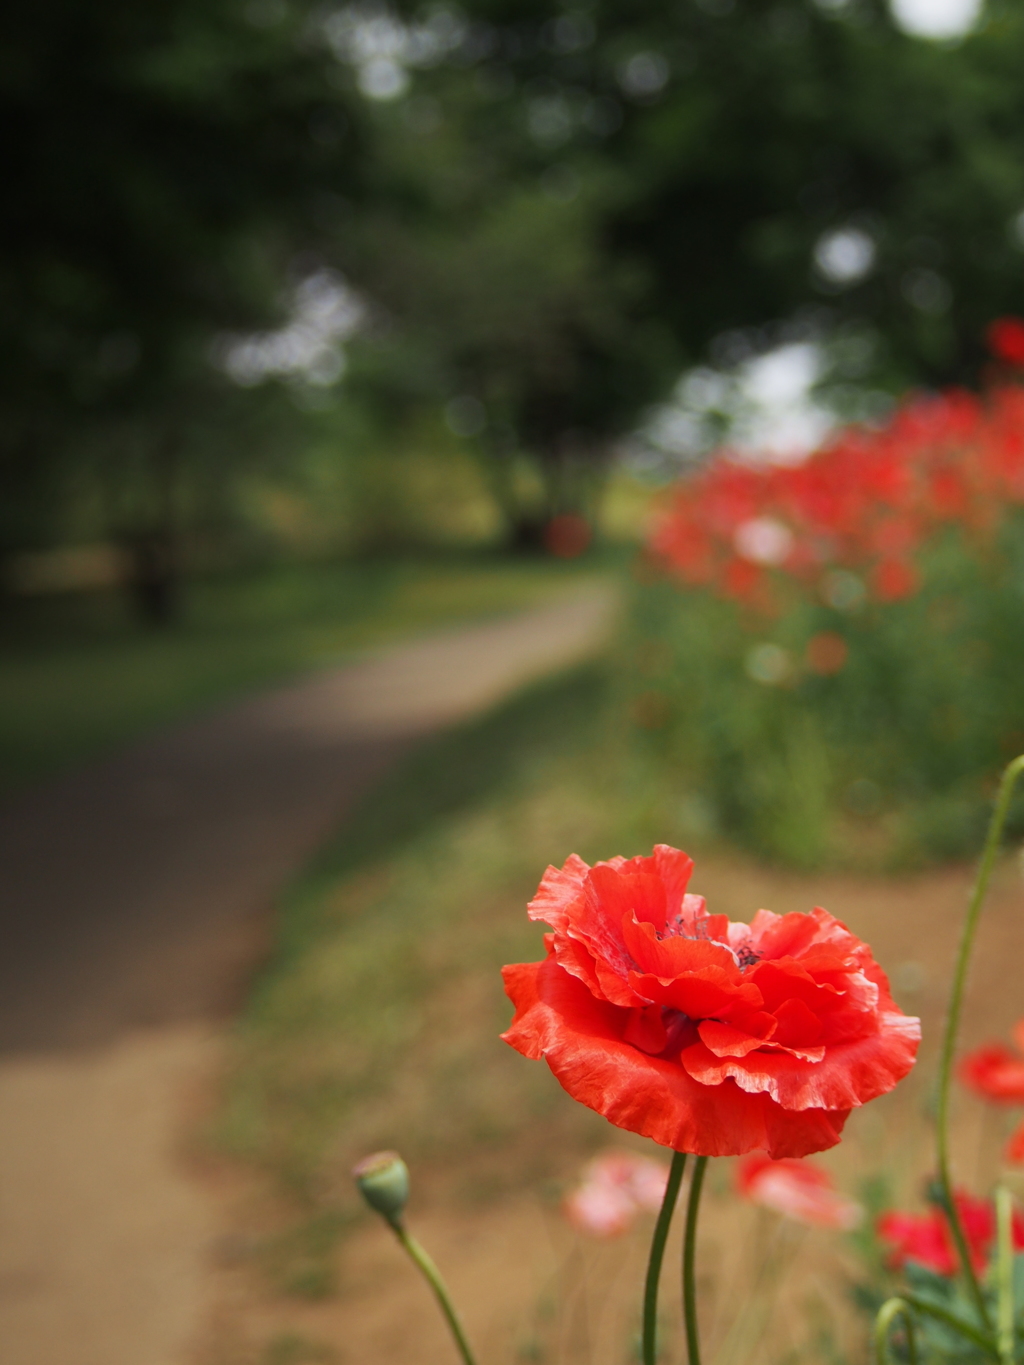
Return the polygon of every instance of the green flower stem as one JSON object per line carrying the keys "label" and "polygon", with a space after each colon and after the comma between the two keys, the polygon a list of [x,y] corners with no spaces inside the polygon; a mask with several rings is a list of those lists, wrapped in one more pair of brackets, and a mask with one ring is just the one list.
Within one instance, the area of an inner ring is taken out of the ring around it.
{"label": "green flower stem", "polygon": [[875,1348],[877,1365],[891,1365],[891,1357],[889,1347],[889,1335],[893,1321],[898,1316],[902,1316],[906,1329],[909,1365],[917,1365],[918,1358],[915,1331],[910,1305],[904,1298],[894,1297],[885,1302],[878,1312],[875,1323]]}
{"label": "green flower stem", "polygon": [[996,1190],[997,1236],[996,1278],[997,1282],[997,1346],[1002,1365],[1014,1365],[1014,1352],[1015,1307],[1014,1300],[1014,1257],[1012,1235],[1012,1198],[1005,1186]]}
{"label": "green flower stem", "polygon": [[1024,754],[1010,762],[1003,775],[962,930],[941,1053],[937,1109],[937,1149],[940,1184],[945,1212],[963,1272],[982,1323],[991,1331],[989,1315],[979,1281],[973,1267],[964,1231],[953,1197],[949,1149],[949,1111],[952,1070],[968,969],[979,917],[997,855],[1014,787],[1024,768]]}
{"label": "green flower stem", "polygon": [[700,1155],[695,1162],[690,1184],[684,1236],[683,1267],[683,1306],[689,1365],[701,1365],[696,1303],[695,1266],[696,1233],[702,1186],[708,1158]]}
{"label": "green flower stem", "polygon": [[656,1355],[657,1308],[660,1276],[666,1243],[686,1163],[686,1153],[674,1152],[668,1177],[665,1193],[654,1230],[646,1275],[643,1305],[642,1336],[642,1365],[655,1365]]}
{"label": "green flower stem", "polygon": [[422,1246],[408,1232],[400,1221],[394,1220],[391,1224],[400,1243],[427,1280],[443,1313],[462,1359],[465,1365],[475,1365],[473,1354],[460,1321],[439,1271],[432,1259]]}

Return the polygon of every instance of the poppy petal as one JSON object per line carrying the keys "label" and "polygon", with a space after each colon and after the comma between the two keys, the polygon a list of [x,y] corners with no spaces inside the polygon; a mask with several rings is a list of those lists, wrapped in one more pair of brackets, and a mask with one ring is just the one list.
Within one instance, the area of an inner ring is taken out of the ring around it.
{"label": "poppy petal", "polygon": [[710,1087],[695,1082],[677,1063],[641,1053],[622,1039],[624,1011],[594,998],[579,981],[563,972],[551,958],[542,963],[505,967],[506,991],[516,1006],[516,1016],[503,1039],[527,1057],[545,1059],[556,1078],[573,1098],[597,1111],[618,1126],[640,1134],[672,1149],[711,1156],[765,1150],[775,1156],[802,1156],[838,1143],[849,1110],[789,1112],[763,1094],[747,1094],[730,1081]]}

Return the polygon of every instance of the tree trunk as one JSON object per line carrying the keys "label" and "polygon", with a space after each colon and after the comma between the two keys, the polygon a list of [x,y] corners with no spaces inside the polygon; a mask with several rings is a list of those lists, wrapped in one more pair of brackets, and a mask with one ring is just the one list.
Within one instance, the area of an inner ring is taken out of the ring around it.
{"label": "tree trunk", "polygon": [[126,558],[126,586],[138,617],[147,625],[161,627],[169,625],[177,618],[179,601],[178,582],[178,567],[174,539],[168,528],[132,532],[121,539]]}

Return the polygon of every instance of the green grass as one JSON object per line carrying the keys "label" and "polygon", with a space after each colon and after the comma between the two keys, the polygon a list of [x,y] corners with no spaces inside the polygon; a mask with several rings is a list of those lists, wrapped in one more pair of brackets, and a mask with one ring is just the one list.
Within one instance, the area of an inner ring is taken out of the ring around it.
{"label": "green grass", "polygon": [[343,659],[349,652],[441,626],[524,608],[609,565],[595,560],[575,564],[507,559],[490,553],[388,561],[285,565],[251,573],[198,580],[188,585],[181,622],[161,631],[136,625],[117,593],[95,593],[6,601],[0,613],[0,789],[7,789],[110,750],[167,723],[272,682]]}
{"label": "green grass", "polygon": [[274,1284],[289,1293],[330,1293],[330,1229],[340,1236],[356,1207],[348,1171],[358,1157],[378,1147],[399,1147],[421,1178],[446,1187],[450,1198],[475,1200],[561,1175],[592,1146],[607,1139],[606,1125],[587,1110],[569,1103],[544,1067],[525,1061],[497,1039],[510,1017],[498,972],[503,963],[542,956],[541,928],[527,920],[524,908],[546,865],[575,849],[590,859],[651,840],[648,829],[630,830],[634,812],[615,724],[616,702],[605,665],[596,664],[531,689],[490,716],[425,744],[366,798],[335,839],[290,889],[279,908],[276,948],[237,1026],[234,1057],[213,1139],[220,1148],[263,1169],[273,1188],[293,1196],[300,1225],[267,1239],[263,1263]]}

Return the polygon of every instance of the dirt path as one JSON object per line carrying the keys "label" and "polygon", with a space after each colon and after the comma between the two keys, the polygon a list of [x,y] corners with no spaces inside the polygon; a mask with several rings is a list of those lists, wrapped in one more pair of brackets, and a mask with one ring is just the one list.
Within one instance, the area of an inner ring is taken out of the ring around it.
{"label": "dirt path", "polygon": [[428,731],[484,710],[528,681],[577,659],[593,648],[609,620],[615,597],[609,586],[594,585],[543,607],[512,617],[438,634],[368,655],[362,662],[323,672],[166,732],[103,763],[44,786],[0,812],[0,865],[3,869],[0,975],[0,1053],[92,1044],[114,1039],[128,1029],[215,1016],[230,1008],[254,945],[253,926],[287,876],[309,856],[356,798],[405,747]]}
{"label": "dirt path", "polygon": [[219,1021],[229,1010],[260,947],[263,922],[275,893],[375,778],[418,736],[484,710],[529,680],[574,662],[596,648],[611,621],[616,596],[608,586],[594,586],[519,616],[437,634],[322,673],[164,734],[108,761],[43,787],[4,810],[0,819],[4,950],[0,968],[0,1349],[5,1365],[177,1365],[185,1359],[199,1320],[217,1215],[176,1147],[189,1107],[217,1070]]}

